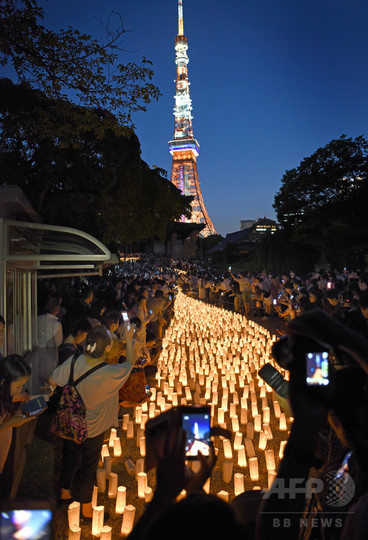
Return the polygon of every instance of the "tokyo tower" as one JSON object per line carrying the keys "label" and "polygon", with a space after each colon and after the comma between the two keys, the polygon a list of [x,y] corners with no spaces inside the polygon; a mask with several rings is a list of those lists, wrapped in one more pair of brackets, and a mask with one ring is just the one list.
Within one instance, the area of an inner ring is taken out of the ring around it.
{"label": "tokyo tower", "polygon": [[[174,109],[175,123],[173,140],[169,141],[169,150],[173,157],[171,175],[171,181],[184,195],[194,197],[191,203],[192,211],[190,222],[205,224],[205,228],[199,233],[204,237],[217,233],[208,214],[202,197],[196,162],[199,152],[199,143],[193,136],[192,116],[191,114],[192,108],[189,90],[188,72],[187,65],[189,61],[187,53],[188,45],[184,33],[182,0],[178,0],[178,34],[175,40],[176,62],[177,70],[175,104]],[[186,221],[183,216],[182,221]]]}

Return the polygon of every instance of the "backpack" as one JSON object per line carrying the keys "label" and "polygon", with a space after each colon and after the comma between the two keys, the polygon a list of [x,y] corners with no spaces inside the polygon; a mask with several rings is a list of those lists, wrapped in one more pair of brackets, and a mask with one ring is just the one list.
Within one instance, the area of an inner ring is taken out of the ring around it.
{"label": "backpack", "polygon": [[61,438],[67,439],[79,444],[83,443],[88,436],[86,417],[86,409],[82,399],[77,390],[76,387],[81,381],[98,369],[99,369],[107,364],[104,362],[90,369],[74,382],[74,367],[79,354],[75,353],[72,360],[68,383],[63,387],[55,415],[52,420],[51,427],[51,432]]}

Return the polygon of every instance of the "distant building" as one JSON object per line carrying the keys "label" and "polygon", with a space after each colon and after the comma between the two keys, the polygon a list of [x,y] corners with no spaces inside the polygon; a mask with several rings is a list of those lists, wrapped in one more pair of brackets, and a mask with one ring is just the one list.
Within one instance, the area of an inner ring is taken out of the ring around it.
{"label": "distant building", "polygon": [[240,223],[240,230],[245,230],[253,226],[255,222],[255,220],[241,220]]}
{"label": "distant building", "polygon": [[262,233],[269,232],[272,234],[276,232],[278,229],[278,224],[274,221],[265,217],[257,220],[255,224],[255,228],[258,233]]}
{"label": "distant building", "polygon": [[226,237],[208,251],[208,254],[215,253],[223,250],[230,244],[236,248],[238,252],[244,254],[254,250],[255,244],[259,242],[264,234],[268,232],[274,233],[278,228],[278,224],[274,221],[267,218],[261,218],[256,221],[254,220],[242,220],[242,222],[247,223],[252,222],[252,225],[245,227],[239,231],[227,234]]}

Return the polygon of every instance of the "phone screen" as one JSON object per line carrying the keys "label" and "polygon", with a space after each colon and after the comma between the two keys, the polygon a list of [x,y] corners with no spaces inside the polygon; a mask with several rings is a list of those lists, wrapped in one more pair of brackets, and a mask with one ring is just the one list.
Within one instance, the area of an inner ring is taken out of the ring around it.
{"label": "phone screen", "polygon": [[277,299],[273,299],[273,304],[276,305],[277,303]]}
{"label": "phone screen", "polygon": [[327,351],[322,351],[320,352],[310,352],[306,354],[306,382],[308,386],[325,386],[329,384],[328,362],[328,358],[329,354]]}
{"label": "phone screen", "polygon": [[210,407],[202,407],[197,411],[189,408],[182,413],[182,427],[186,432],[186,445],[185,450],[187,459],[196,459],[199,450],[204,456],[209,456],[210,444]]}
{"label": "phone screen", "polygon": [[6,511],[2,510],[0,516],[0,539],[19,538],[27,538],[28,540],[39,539],[47,540],[51,539],[51,528],[52,512],[48,509],[23,509]]}
{"label": "phone screen", "polygon": [[129,322],[129,318],[127,312],[122,312],[123,319],[124,323],[125,323]]}

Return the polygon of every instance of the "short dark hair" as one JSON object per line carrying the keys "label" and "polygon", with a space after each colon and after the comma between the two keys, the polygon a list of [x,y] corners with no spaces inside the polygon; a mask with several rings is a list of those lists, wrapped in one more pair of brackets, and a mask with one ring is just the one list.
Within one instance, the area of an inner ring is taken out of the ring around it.
{"label": "short dark hair", "polygon": [[70,326],[70,333],[72,336],[76,336],[79,332],[88,332],[91,328],[91,324],[88,318],[84,317],[82,317],[71,321]]}
{"label": "short dark hair", "polygon": [[101,322],[103,326],[109,330],[114,323],[118,323],[120,318],[120,312],[119,312],[115,310],[110,310],[112,311],[105,312],[102,316]]}

